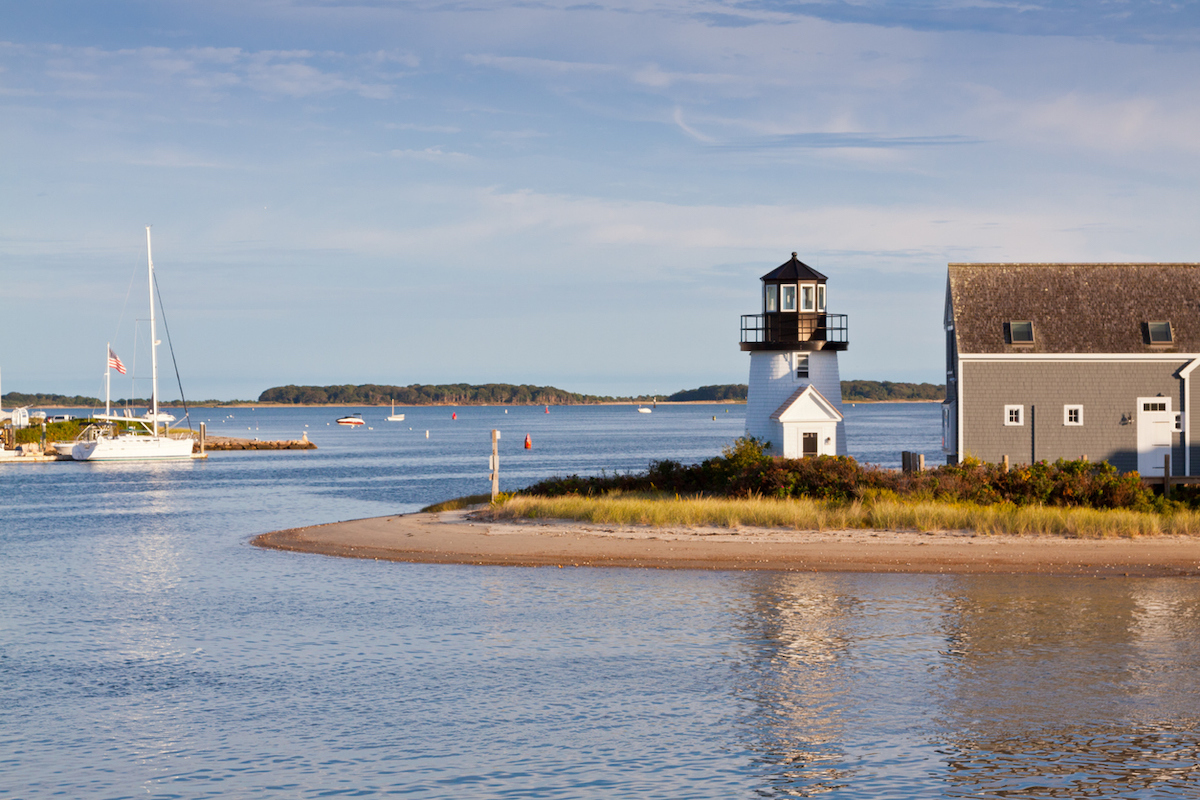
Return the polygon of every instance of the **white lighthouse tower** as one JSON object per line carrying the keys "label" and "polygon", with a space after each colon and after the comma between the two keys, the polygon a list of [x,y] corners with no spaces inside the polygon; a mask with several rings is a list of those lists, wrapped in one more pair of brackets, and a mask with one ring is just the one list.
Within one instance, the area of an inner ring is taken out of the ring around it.
{"label": "white lighthouse tower", "polygon": [[770,443],[769,454],[795,458],[813,455],[843,455],[847,453],[837,353],[848,348],[846,315],[827,313],[827,277],[798,260],[794,251],[790,260],[762,277],[762,314],[742,315],[740,348],[751,355],[745,435]]}

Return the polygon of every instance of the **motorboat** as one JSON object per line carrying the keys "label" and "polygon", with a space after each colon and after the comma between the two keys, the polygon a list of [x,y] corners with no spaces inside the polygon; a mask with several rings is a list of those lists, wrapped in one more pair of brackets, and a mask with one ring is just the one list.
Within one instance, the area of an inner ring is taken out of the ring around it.
{"label": "motorboat", "polygon": [[71,459],[79,461],[157,461],[190,459],[193,452],[193,441],[190,435],[171,435],[169,429],[170,423],[175,420],[174,416],[158,410],[158,373],[155,301],[156,289],[152,256],[150,227],[146,227],[147,245],[152,396],[151,407],[143,416],[118,416],[111,413],[110,375],[113,368],[124,374],[124,367],[110,347],[106,347],[106,413],[95,417],[96,423],[86,427],[76,439],[70,450]]}
{"label": "motorboat", "polygon": [[361,412],[337,418],[336,423],[340,425],[352,427],[363,426],[365,422],[362,417]]}

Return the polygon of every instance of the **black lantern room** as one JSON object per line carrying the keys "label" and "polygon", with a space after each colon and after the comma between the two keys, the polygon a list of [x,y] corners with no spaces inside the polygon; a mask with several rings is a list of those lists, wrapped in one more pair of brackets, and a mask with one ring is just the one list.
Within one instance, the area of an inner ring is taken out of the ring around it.
{"label": "black lantern room", "polygon": [[791,259],[762,277],[762,314],[742,315],[741,346],[742,351],[780,350],[789,351],[844,350],[848,348],[846,315],[827,313],[827,277],[800,261],[794,251]]}

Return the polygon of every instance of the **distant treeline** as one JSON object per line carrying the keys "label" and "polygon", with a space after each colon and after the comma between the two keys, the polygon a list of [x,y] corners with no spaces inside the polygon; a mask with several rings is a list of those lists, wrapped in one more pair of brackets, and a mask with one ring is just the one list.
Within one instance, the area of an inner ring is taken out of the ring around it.
{"label": "distant treeline", "polygon": [[926,383],[900,383],[858,380],[841,381],[842,401],[847,402],[886,401],[942,401],[945,397],[945,386]]}
{"label": "distant treeline", "polygon": [[744,402],[747,398],[748,386],[744,384],[731,384],[727,385],[717,385],[703,386],[696,389],[680,391],[667,397],[667,401],[682,402]]}
{"label": "distant treeline", "polygon": [[[630,396],[603,396],[575,393],[549,386],[496,384],[474,385],[465,384],[393,386],[369,384],[333,386],[286,386],[269,388],[259,396],[258,402],[297,405],[385,405],[393,400],[401,405],[572,405],[623,402],[648,402],[654,399],[677,402],[746,402],[748,388],[746,384],[711,385],[669,394]],[[842,382],[842,400],[849,402],[928,400],[943,400],[945,388],[941,385],[854,380]],[[53,394],[9,392],[0,399],[0,405],[7,407],[72,407],[99,408],[104,402],[94,397]],[[211,400],[189,401],[189,406],[215,406],[240,404],[248,401]],[[150,405],[148,398],[112,400],[113,407]],[[183,404],[180,400],[160,401],[161,406],[179,407]]]}
{"label": "distant treeline", "polygon": [[[99,408],[104,405],[103,400],[94,397],[82,396],[69,396],[58,394],[9,392],[0,397],[0,405],[6,408],[31,407]],[[150,406],[151,402],[149,398],[112,399],[111,403],[114,408],[127,406],[140,407]],[[211,399],[202,401],[189,401],[188,406],[214,406],[245,403],[245,401],[236,400],[224,401]],[[183,401],[177,400],[160,400],[159,405],[167,407],[183,406]]]}
{"label": "distant treeline", "polygon": [[497,384],[475,385],[464,384],[395,386],[370,384],[366,385],[320,386],[300,386],[290,385],[268,389],[259,396],[259,402],[268,403],[316,405],[328,404],[363,405],[383,405],[392,401],[404,405],[569,405],[611,402],[632,399],[580,394],[547,386]]}
{"label": "distant treeline", "polygon": [[[383,405],[393,401],[402,405],[567,405],[621,402],[644,402],[657,398],[675,402],[745,402],[749,388],[744,384],[709,385],[670,394],[630,396],[601,396],[576,393],[548,386],[497,384],[475,385],[466,384],[393,386],[370,384],[366,385],[273,387],[260,394],[259,402],[268,403],[314,405]],[[842,381],[842,400],[849,402],[916,400],[942,400],[945,387],[926,383],[921,384],[868,381]]]}

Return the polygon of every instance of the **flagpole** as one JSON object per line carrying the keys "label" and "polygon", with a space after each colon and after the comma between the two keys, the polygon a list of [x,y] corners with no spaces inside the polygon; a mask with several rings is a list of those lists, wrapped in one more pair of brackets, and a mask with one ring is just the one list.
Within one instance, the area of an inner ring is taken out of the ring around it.
{"label": "flagpole", "polygon": [[105,375],[106,379],[106,416],[111,416],[110,392],[111,370],[111,343],[106,344],[106,355],[105,359],[106,367]]}

